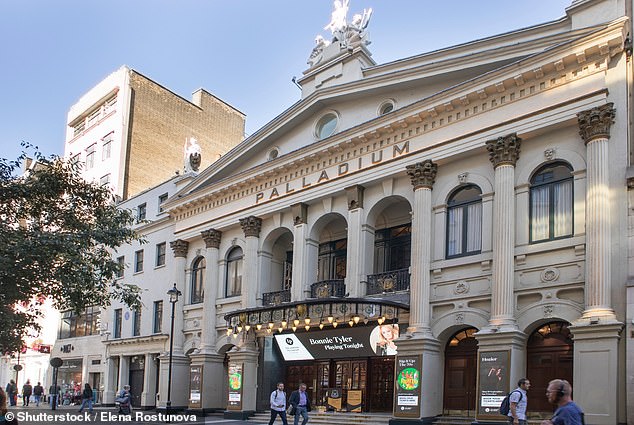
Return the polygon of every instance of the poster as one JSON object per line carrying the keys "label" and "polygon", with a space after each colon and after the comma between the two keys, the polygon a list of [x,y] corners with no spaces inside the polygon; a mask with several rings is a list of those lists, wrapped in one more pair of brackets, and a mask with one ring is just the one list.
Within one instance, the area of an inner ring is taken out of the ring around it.
{"label": "poster", "polygon": [[343,326],[333,329],[318,331],[287,333],[277,334],[274,337],[283,357],[287,361],[378,356],[389,356],[397,354],[397,347],[395,341],[399,334],[399,324],[385,324],[374,326],[357,326],[353,327]]}
{"label": "poster", "polygon": [[422,373],[422,357],[419,355],[411,356],[397,356],[395,366],[395,386],[394,417],[420,417]]}
{"label": "poster", "polygon": [[189,408],[200,408],[201,406],[202,376],[202,365],[196,366],[190,366],[190,387]]}
{"label": "poster", "polygon": [[243,365],[240,363],[229,363],[228,370],[228,385],[229,389],[227,410],[242,410],[242,399],[243,377]]}
{"label": "poster", "polygon": [[347,404],[346,409],[350,412],[361,412],[362,408],[363,392],[362,390],[348,390],[347,395]]}
{"label": "poster", "polygon": [[334,388],[329,390],[328,396],[327,403],[328,401],[328,406],[336,411],[340,411],[342,408],[342,390],[339,388]]}
{"label": "poster", "polygon": [[491,351],[479,352],[478,365],[478,417],[496,416],[500,416],[498,410],[501,403],[504,398],[509,391],[509,378],[510,352],[506,350],[504,351]]}

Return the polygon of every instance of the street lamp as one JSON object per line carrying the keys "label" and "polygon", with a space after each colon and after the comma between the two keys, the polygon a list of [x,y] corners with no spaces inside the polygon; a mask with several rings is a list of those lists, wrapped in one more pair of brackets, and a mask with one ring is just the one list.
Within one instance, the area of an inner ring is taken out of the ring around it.
{"label": "street lamp", "polygon": [[171,310],[171,315],[170,348],[169,355],[168,378],[168,384],[167,397],[166,408],[168,415],[171,407],[171,391],[172,369],[173,342],[174,330],[175,306],[179,297],[182,293],[177,289],[175,282],[173,288],[167,291],[169,297],[169,301],[172,305]]}

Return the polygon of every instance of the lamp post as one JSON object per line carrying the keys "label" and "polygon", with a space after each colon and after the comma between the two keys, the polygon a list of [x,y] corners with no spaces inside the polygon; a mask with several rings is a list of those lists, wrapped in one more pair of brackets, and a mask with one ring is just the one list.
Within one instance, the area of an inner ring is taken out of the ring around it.
{"label": "lamp post", "polygon": [[168,415],[171,408],[171,391],[172,369],[173,341],[174,332],[175,306],[178,301],[179,296],[182,294],[177,288],[175,282],[173,288],[167,291],[171,305],[171,316],[170,339],[169,364],[168,369],[168,383],[166,408]]}

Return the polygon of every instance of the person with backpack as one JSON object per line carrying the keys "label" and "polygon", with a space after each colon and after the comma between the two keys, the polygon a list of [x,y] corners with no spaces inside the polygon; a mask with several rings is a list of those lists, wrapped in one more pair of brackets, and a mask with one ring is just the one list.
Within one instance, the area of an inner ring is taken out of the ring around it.
{"label": "person with backpack", "polygon": [[500,408],[500,413],[507,416],[510,425],[526,425],[527,397],[527,392],[530,387],[530,381],[526,378],[521,378],[518,382],[518,387],[510,392],[504,399]]}
{"label": "person with backpack", "polygon": [[41,399],[44,393],[44,389],[41,384],[41,382],[38,382],[36,386],[33,387],[33,394],[35,399],[36,405],[37,406],[39,407]]}
{"label": "person with backpack", "polygon": [[287,421],[286,410],[286,394],[284,391],[284,385],[282,382],[278,382],[276,390],[271,393],[270,398],[271,417],[268,425],[273,425],[278,414],[281,418],[283,425],[288,425]]}
{"label": "person with backpack", "polygon": [[541,425],[581,425],[585,424],[583,410],[571,399],[572,388],[568,381],[560,379],[555,379],[550,382],[547,388],[546,395],[549,402],[557,407],[552,418],[541,422]]}
{"label": "person with backpack", "polygon": [[30,398],[32,394],[33,388],[30,382],[31,381],[27,379],[26,383],[24,384],[22,389],[23,401],[23,406],[29,407]]}

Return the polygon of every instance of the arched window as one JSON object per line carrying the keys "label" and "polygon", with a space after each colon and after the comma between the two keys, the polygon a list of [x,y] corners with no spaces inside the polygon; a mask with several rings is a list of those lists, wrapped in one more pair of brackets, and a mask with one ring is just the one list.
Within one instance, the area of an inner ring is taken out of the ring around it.
{"label": "arched window", "polygon": [[226,286],[225,291],[227,297],[237,296],[241,294],[242,279],[243,273],[243,250],[239,247],[234,247],[229,253],[227,258],[226,275]]}
{"label": "arched window", "polygon": [[573,232],[573,179],[570,165],[561,162],[546,165],[540,168],[531,179],[530,200],[530,239],[532,243],[557,239],[572,236]]}
{"label": "arched window", "polygon": [[482,223],[482,210],[481,191],[476,185],[469,185],[457,189],[450,197],[448,202],[447,217],[447,245],[446,254],[447,258],[469,255],[480,253],[481,249]]}
{"label": "arched window", "polygon": [[192,270],[191,293],[191,303],[194,304],[203,302],[204,297],[203,290],[203,283],[206,264],[204,257],[198,257],[194,262]]}

